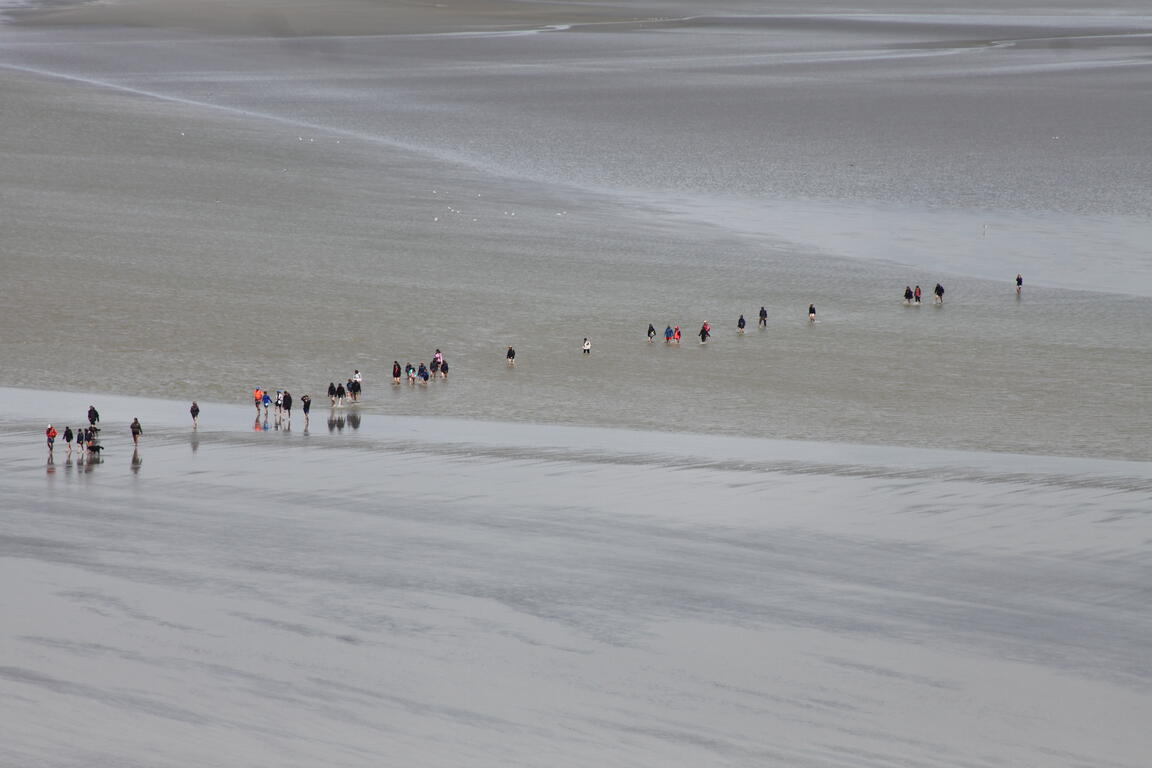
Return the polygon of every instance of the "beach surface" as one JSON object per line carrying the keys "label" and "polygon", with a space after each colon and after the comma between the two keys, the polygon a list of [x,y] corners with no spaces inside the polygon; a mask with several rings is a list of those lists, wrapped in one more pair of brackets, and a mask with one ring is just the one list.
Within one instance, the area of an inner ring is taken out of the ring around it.
{"label": "beach surface", "polygon": [[[3,570],[0,762],[8,764],[367,766],[383,760],[428,765],[506,765],[963,765],[1140,766],[1149,749],[1148,510],[1152,473],[1147,464],[905,450],[597,429],[401,418],[321,409],[286,429],[253,430],[249,408],[204,403],[200,429],[192,431],[182,403],[4,389],[0,441]],[[83,413],[90,399],[101,400],[106,450],[97,464],[30,449],[50,413]],[[135,452],[126,425],[137,416],[146,430]]]}
{"label": "beach surface", "polygon": [[[0,198],[6,218],[0,245],[0,573],[0,766],[710,765],[1138,768],[1151,750],[1152,354],[1152,229],[1148,217],[1151,20],[1143,3],[1038,3],[868,4],[721,2],[197,2],[0,4]],[[90,404],[101,410],[105,451],[94,461],[43,445],[46,425],[79,427]],[[391,361],[425,363],[438,348],[452,366],[449,380],[391,386]],[[291,389],[298,405],[290,425],[251,408],[252,388]],[[366,377],[363,404],[331,410],[323,393],[358,368]],[[947,287],[944,304],[904,305],[903,286]],[[647,325],[682,327],[683,344],[646,343]],[[136,417],[145,433],[134,451],[127,426]]]}

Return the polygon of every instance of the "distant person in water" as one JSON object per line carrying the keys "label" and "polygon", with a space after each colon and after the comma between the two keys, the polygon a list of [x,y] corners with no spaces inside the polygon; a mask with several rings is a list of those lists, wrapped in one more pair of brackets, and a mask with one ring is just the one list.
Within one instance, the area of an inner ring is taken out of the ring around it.
{"label": "distant person in water", "polygon": [[808,312],[808,317],[811,322],[815,322],[816,318],[816,310],[814,304],[810,304]]}
{"label": "distant person in water", "polygon": [[190,408],[190,413],[193,422],[194,428],[198,428],[198,417],[200,413],[200,408],[195,400],[193,401]]}
{"label": "distant person in water", "polygon": [[440,366],[443,360],[443,356],[440,350],[436,349],[434,354],[432,357],[430,365],[430,370],[433,377],[439,372]]}
{"label": "distant person in water", "polygon": [[506,356],[507,367],[514,367],[516,360],[516,352],[513,346],[509,345],[507,349]]}
{"label": "distant person in water", "polygon": [[664,335],[666,344],[670,344],[672,342],[674,333],[673,329],[671,325],[666,327]]}
{"label": "distant person in water", "polygon": [[1022,292],[1022,288],[1023,282],[1022,274],[1018,273],[1016,277],[1016,292],[1019,296]]}
{"label": "distant person in water", "polygon": [[767,322],[767,314],[766,307],[762,306],[759,312],[759,323],[758,327],[762,328],[766,328]]}
{"label": "distant person in water", "polygon": [[589,338],[585,337],[582,344],[582,350],[584,355],[590,355],[591,345]]}
{"label": "distant person in water", "polygon": [[442,379],[446,380],[448,377],[449,368],[448,363],[446,359],[442,359],[440,367],[440,374]]}
{"label": "distant person in water", "polygon": [[914,290],[914,301],[917,305],[921,303],[921,295],[922,297],[921,289],[919,285],[917,285]]}
{"label": "distant person in water", "polygon": [[402,369],[398,361],[394,361],[392,371],[393,384],[400,384],[402,373]]}
{"label": "distant person in water", "polygon": [[90,425],[95,426],[100,420],[100,416],[98,412],[92,404],[87,413],[87,417]]}
{"label": "distant person in water", "polygon": [[331,401],[331,405],[334,406],[336,405],[337,388],[334,382],[330,382],[330,384],[327,391]]}
{"label": "distant person in water", "polygon": [[710,328],[708,323],[704,322],[699,332],[699,336],[702,344],[707,342],[710,337]]}
{"label": "distant person in water", "polygon": [[269,409],[272,404],[272,400],[271,396],[267,390],[263,391],[262,404],[264,412],[264,416],[267,417]]}
{"label": "distant person in water", "polygon": [[409,384],[414,386],[416,377],[416,369],[410,362],[405,365],[405,370]]}
{"label": "distant person in water", "polygon": [[58,433],[51,423],[46,427],[46,433],[47,446],[50,453],[54,451],[54,443]]}
{"label": "distant person in water", "polygon": [[345,389],[347,398],[348,398],[349,402],[355,402],[356,399],[355,394],[355,384],[353,380],[349,377],[346,381],[346,385]]}
{"label": "distant person in water", "polygon": [[906,304],[911,304],[913,300],[914,294],[910,285],[906,287],[904,294],[904,299]]}
{"label": "distant person in water", "polygon": [[138,445],[140,437],[142,434],[142,428],[138,418],[134,418],[130,426],[130,430],[134,445]]}
{"label": "distant person in water", "polygon": [[278,417],[281,415],[283,406],[283,395],[284,391],[278,389],[276,393],[274,404],[275,412]]}
{"label": "distant person in water", "polygon": [[253,398],[258,417],[262,402],[263,396],[263,392],[261,388],[258,387],[253,390]]}
{"label": "distant person in water", "polygon": [[675,326],[673,333],[673,342],[679,345],[682,336],[680,326]]}
{"label": "distant person in water", "polygon": [[362,389],[363,377],[361,373],[358,369],[355,369],[352,377],[352,381],[355,386],[355,391],[354,400],[359,401],[362,393]]}
{"label": "distant person in water", "polygon": [[291,421],[291,413],[293,402],[293,398],[289,391],[285,390],[283,394],[282,410],[283,410],[284,417],[287,421]]}
{"label": "distant person in water", "polygon": [[746,322],[742,313],[737,322],[738,333],[742,336],[745,332]]}
{"label": "distant person in water", "polygon": [[656,330],[652,324],[649,324],[647,334],[648,343],[653,343],[656,336]]}
{"label": "distant person in water", "polygon": [[301,399],[302,411],[304,415],[306,427],[309,420],[309,416],[311,403],[311,396],[306,394]]}
{"label": "distant person in water", "polygon": [[945,291],[944,287],[938,282],[935,287],[934,292],[936,299],[936,304],[942,304]]}
{"label": "distant person in water", "polygon": [[343,406],[347,394],[345,388],[343,384],[338,384],[336,390],[336,406]]}
{"label": "distant person in water", "polygon": [[418,368],[417,375],[422,385],[427,385],[429,378],[429,371],[425,363],[421,362]]}
{"label": "distant person in water", "polygon": [[65,440],[68,455],[72,453],[72,442],[74,438],[74,434],[70,426],[66,426],[63,436],[64,442]]}

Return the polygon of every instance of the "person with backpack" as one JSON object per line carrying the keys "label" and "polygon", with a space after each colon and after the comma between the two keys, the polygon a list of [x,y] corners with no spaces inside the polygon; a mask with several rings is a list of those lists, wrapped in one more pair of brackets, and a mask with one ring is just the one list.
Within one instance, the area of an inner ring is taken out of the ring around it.
{"label": "person with backpack", "polygon": [[130,426],[130,430],[133,440],[134,446],[138,445],[139,440],[142,433],[142,427],[138,419],[139,418],[134,418]]}

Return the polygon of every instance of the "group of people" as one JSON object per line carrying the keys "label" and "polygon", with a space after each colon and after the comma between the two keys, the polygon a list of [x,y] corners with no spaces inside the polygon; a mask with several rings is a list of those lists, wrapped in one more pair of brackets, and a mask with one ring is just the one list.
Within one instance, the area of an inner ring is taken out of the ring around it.
{"label": "group of people", "polygon": [[[253,390],[253,399],[258,419],[262,408],[266,419],[273,408],[276,420],[291,420],[294,398],[288,390],[277,389],[274,394],[270,391],[258,387]],[[302,408],[306,421],[309,417],[311,399],[309,395],[304,395],[301,399]],[[193,418],[194,427],[198,425],[199,407],[194,401],[190,411]]]}
{"label": "group of people", "polygon": [[[916,285],[914,289],[910,286],[906,286],[904,297],[905,304],[912,305],[919,305],[922,301],[922,292],[920,286]],[[941,283],[937,283],[933,291],[935,299],[935,303],[939,305],[943,304],[945,290]]]}
{"label": "group of people", "polygon": [[[72,453],[74,441],[78,450],[83,453],[94,456],[99,454],[103,449],[98,436],[101,429],[98,425],[100,421],[100,415],[94,405],[90,405],[87,413],[88,427],[81,426],[73,430],[71,426],[66,426],[62,435],[49,423],[45,432],[48,450],[50,454],[54,452],[54,445],[57,437],[62,437],[66,444],[68,455]],[[138,418],[134,418],[129,427],[134,445],[138,445],[143,431]],[[194,402],[194,406],[198,416],[198,408]]]}
{"label": "group of people", "polygon": [[345,405],[345,400],[349,403],[359,403],[361,398],[363,377],[359,370],[355,369],[352,375],[348,377],[346,383],[337,384],[336,382],[330,382],[327,392],[333,407],[341,407]]}
{"label": "group of people", "polygon": [[[402,378],[406,378],[410,385],[414,385],[418,382],[422,385],[427,385],[431,379],[439,378],[447,380],[449,372],[449,365],[440,349],[436,348],[429,365],[422,361],[415,367],[410,361],[402,368],[398,361],[394,361],[392,369],[392,384],[400,385]],[[509,365],[514,365],[515,353],[509,346]]]}

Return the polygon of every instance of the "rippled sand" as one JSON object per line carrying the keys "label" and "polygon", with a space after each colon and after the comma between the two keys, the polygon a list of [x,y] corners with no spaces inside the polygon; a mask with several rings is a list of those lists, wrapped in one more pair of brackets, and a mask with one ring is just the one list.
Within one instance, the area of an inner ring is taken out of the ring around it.
{"label": "rippled sand", "polygon": [[[291,430],[252,431],[249,408],[205,403],[200,430],[192,432],[182,403],[99,397],[107,449],[99,464],[79,465],[60,451],[48,467],[38,436],[48,414],[83,414],[91,397],[5,390],[0,441],[3,570],[0,763],[25,764],[363,766],[386,760],[427,765],[589,764],[676,765],[1079,765],[1140,766],[1148,752],[1149,702],[1146,504],[1152,484],[1147,464],[1011,457],[567,428],[397,418],[318,410],[306,430],[298,412]],[[134,454],[126,430],[132,416],[146,426],[141,448]]]}

